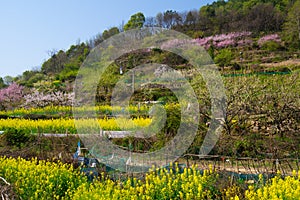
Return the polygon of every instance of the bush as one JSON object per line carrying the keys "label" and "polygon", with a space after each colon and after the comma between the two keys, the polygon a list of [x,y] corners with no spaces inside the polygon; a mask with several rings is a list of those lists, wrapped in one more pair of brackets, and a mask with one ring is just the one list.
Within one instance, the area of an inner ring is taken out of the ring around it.
{"label": "bush", "polygon": [[5,138],[8,145],[14,146],[18,146],[16,147],[20,148],[25,144],[31,140],[32,136],[30,136],[30,132],[25,130],[18,129],[12,128],[8,128],[4,133]]}
{"label": "bush", "polygon": [[269,51],[273,51],[280,50],[281,48],[281,46],[278,42],[274,41],[268,41],[264,43],[263,43],[261,47],[261,49]]}
{"label": "bush", "polygon": [[227,66],[231,64],[230,63],[234,56],[232,52],[230,51],[232,50],[226,49],[222,49],[222,51],[221,49],[217,55],[216,55],[214,59],[215,63],[219,65],[221,67]]}

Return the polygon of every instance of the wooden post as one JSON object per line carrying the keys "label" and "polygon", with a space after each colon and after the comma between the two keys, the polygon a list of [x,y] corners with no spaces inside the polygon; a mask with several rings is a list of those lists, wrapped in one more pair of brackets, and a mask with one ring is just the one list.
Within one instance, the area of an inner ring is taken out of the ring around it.
{"label": "wooden post", "polygon": [[187,162],[187,166],[189,169],[190,165],[189,167],[189,161],[188,156],[186,158]]}

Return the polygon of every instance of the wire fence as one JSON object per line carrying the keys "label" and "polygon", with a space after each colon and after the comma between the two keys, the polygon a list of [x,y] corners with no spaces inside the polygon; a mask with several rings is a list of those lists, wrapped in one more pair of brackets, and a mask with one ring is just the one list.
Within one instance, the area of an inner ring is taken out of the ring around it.
{"label": "wire fence", "polygon": [[[294,171],[298,172],[300,169],[299,162],[299,158],[275,158],[277,157],[269,158],[264,158],[242,157],[236,157],[220,155],[210,155],[202,156],[198,154],[184,154],[184,155],[178,156],[176,162],[182,165],[182,166],[191,167],[192,165],[196,165],[202,170],[212,169],[218,171],[226,171],[233,172],[239,174],[275,174],[280,171],[281,175],[291,175]],[[63,146],[64,140],[66,140],[62,138],[73,138],[72,142],[80,139],[79,135],[67,134],[38,134],[38,141],[41,141],[41,138],[44,137],[56,138],[60,141],[58,146]],[[169,166],[169,155],[166,151],[165,154],[161,154],[161,162],[156,164],[166,167]],[[130,154],[130,149],[123,147],[119,147],[128,151]],[[147,165],[147,160],[142,161]],[[148,153],[143,151],[137,153]],[[70,156],[72,155],[64,154],[66,156]],[[74,145],[73,149],[77,148]],[[133,165],[128,167],[134,167]]]}
{"label": "wire fence", "polygon": [[239,157],[231,157],[219,155],[215,155],[201,156],[193,154],[187,154],[178,159],[179,163],[185,163],[187,167],[189,167],[194,164],[196,164],[202,169],[209,169],[211,168],[218,171],[228,171],[235,172],[241,174],[275,174],[279,172],[283,175],[291,175],[295,171],[299,171],[299,158],[267,158],[259,159],[261,158]]}

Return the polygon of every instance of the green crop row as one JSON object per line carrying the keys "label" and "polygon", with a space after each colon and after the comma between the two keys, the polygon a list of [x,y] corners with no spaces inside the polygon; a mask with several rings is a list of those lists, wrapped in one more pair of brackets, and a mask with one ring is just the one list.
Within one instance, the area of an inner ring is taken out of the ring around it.
{"label": "green crop row", "polygon": [[0,117],[5,118],[11,117],[18,118],[58,118],[62,117],[67,118],[73,117],[73,112],[75,112],[77,116],[81,116],[84,117],[93,115],[101,117],[130,113],[132,115],[148,115],[148,111],[149,109],[146,105],[136,106],[131,105],[127,107],[115,106],[114,107],[107,105],[100,106],[88,107],[86,106],[82,107],[60,106],[49,106],[41,108],[20,108],[13,110],[4,111],[0,111]]}

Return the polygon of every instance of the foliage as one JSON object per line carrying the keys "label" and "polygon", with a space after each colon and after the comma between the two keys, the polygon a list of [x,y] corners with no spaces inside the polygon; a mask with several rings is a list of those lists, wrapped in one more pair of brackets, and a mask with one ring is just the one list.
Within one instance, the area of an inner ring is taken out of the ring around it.
{"label": "foliage", "polygon": [[37,70],[28,70],[24,72],[23,72],[22,76],[18,79],[18,83],[21,85],[23,85],[27,87],[33,87],[34,84],[45,79],[46,77],[45,75],[41,73]]}
{"label": "foliage", "polygon": [[231,51],[232,50],[226,49],[222,49],[222,51],[221,49],[217,55],[216,55],[214,59],[215,63],[222,67],[230,65],[231,60],[232,60],[234,55],[233,54]]}
{"label": "foliage", "polygon": [[[284,14],[276,9],[274,4],[267,2],[264,3],[258,3],[251,8],[248,12],[247,15],[244,20],[245,24],[241,26],[246,26],[248,31],[249,30],[253,30],[252,31],[257,33],[262,32],[273,32],[281,30],[281,26],[283,22],[283,18]],[[250,3],[251,1],[247,2]]]}
{"label": "foliage", "polygon": [[129,21],[124,25],[124,30],[127,31],[127,30],[141,28],[143,25],[145,21],[145,17],[143,13],[139,12],[131,16]]}
{"label": "foliage", "polygon": [[65,62],[66,64],[67,58],[66,53],[62,50],[61,50],[58,52],[55,51],[57,50],[53,50],[50,54],[51,58],[44,62],[41,69],[43,73],[52,74],[58,73],[63,69]]}
{"label": "foliage", "polygon": [[15,146],[19,147],[19,148],[30,140],[30,132],[27,130],[17,129],[13,127],[11,128],[6,129],[4,133],[5,139],[8,145]]}
{"label": "foliage", "polygon": [[166,28],[170,29],[170,28],[175,26],[179,24],[179,22],[180,24],[182,19],[180,15],[181,14],[179,14],[175,11],[171,10],[167,10],[167,11],[163,13],[163,27]]}
{"label": "foliage", "polygon": [[48,74],[53,76],[55,75],[59,75],[61,80],[75,80],[74,76],[67,76],[68,73],[75,75],[82,63],[85,59],[89,52],[89,47],[84,43],[80,43],[82,44],[72,45],[66,52],[62,50],[58,51],[54,50],[50,52],[50,56],[51,56],[48,60],[43,63],[41,70],[42,73]]}
{"label": "foliage", "polygon": [[118,28],[117,27],[113,27],[108,30],[105,30],[102,34],[102,36],[104,40],[107,39],[112,36],[118,34],[120,32]]}
{"label": "foliage", "polygon": [[3,78],[1,76],[0,78],[0,89],[2,89],[6,87],[7,86],[4,82]]}
{"label": "foliage", "polygon": [[274,51],[279,50],[281,50],[279,49],[283,47],[277,42],[273,41],[268,41],[266,42],[261,45],[261,49],[269,51]]}
{"label": "foliage", "polygon": [[66,80],[70,81],[74,81],[76,78],[78,73],[79,67],[81,65],[73,65],[67,64],[65,67],[60,73],[58,77],[59,77],[59,80],[66,81]]}
{"label": "foliage", "polygon": [[283,25],[283,39],[293,48],[299,49],[300,47],[300,0],[296,0],[293,5],[291,9],[289,10],[288,15],[286,19],[286,21]]}
{"label": "foliage", "polygon": [[4,84],[9,85],[11,85],[14,81],[15,83],[15,78],[11,76],[8,75],[3,78],[4,82]]}
{"label": "foliage", "polygon": [[159,12],[156,16],[156,22],[155,26],[159,26],[160,27],[169,29],[174,28],[182,24],[182,16],[177,12],[172,10],[168,10],[163,13]]}

